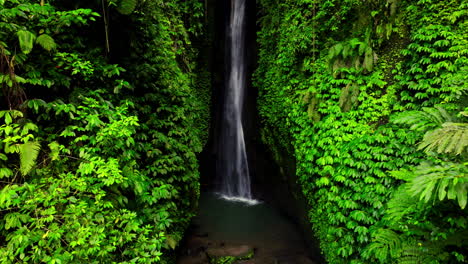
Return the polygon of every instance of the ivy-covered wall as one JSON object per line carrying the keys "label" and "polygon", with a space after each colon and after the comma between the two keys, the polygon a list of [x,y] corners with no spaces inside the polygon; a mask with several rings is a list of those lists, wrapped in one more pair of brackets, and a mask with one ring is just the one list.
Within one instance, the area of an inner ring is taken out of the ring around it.
{"label": "ivy-covered wall", "polygon": [[309,220],[328,263],[463,263],[468,260],[467,243],[467,216],[466,201],[468,184],[466,147],[467,143],[466,116],[468,34],[467,27],[467,2],[458,0],[445,1],[425,0],[414,1],[394,0],[367,1],[363,0],[319,0],[295,1],[259,0],[260,12],[258,39],[259,50],[259,65],[253,81],[259,90],[258,106],[262,121],[261,136],[280,166],[291,169],[289,160],[295,160],[295,171],[309,204]]}
{"label": "ivy-covered wall", "polygon": [[205,44],[204,27],[204,3],[197,1],[151,1],[119,0],[66,2],[56,1],[2,0],[0,6],[0,263],[174,263],[174,251],[193,215],[199,192],[198,154],[207,140],[209,123],[210,79],[205,59],[199,53]]}

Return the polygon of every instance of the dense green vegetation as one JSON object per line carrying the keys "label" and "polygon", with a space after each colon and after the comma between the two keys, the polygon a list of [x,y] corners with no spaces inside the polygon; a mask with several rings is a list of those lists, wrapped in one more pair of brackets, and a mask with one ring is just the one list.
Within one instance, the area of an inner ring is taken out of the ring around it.
{"label": "dense green vegetation", "polygon": [[[199,54],[208,41],[204,29],[204,3],[196,0],[102,0],[64,1],[0,0],[0,263],[174,263],[174,253],[194,212],[199,194],[198,156],[208,137],[210,95],[210,74],[206,68],[207,59]],[[262,138],[280,166],[293,168],[309,205],[309,219],[328,263],[466,263],[468,259],[468,152],[468,99],[468,4],[462,0],[284,0],[259,0],[259,65],[254,75],[254,84],[258,88]]]}
{"label": "dense green vegetation", "polygon": [[196,1],[137,1],[133,0],[73,1],[0,0],[0,263],[136,263],[173,262],[173,252],[190,220],[199,192],[199,178],[196,154],[200,152],[206,139],[209,119],[209,75],[198,56],[197,46],[203,45],[203,4]]}
{"label": "dense green vegetation", "polygon": [[[259,67],[255,74],[255,84],[259,89],[259,109],[262,120],[262,139],[270,148],[280,166],[295,166],[298,179],[310,206],[309,219],[319,241],[324,256],[329,263],[465,263],[468,259],[467,198],[468,192],[467,145],[468,138],[467,113],[468,39],[467,22],[468,6],[466,1],[456,0],[445,1],[427,0],[412,1],[386,0],[377,1],[357,0],[307,0],[291,1],[261,0],[260,30],[258,41],[260,46]],[[295,157],[295,165],[288,162],[288,156]]]}

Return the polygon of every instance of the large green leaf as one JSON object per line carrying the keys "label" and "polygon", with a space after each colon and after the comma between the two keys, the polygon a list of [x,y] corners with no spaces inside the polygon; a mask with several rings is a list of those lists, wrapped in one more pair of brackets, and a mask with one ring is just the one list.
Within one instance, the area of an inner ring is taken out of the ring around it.
{"label": "large green leaf", "polygon": [[32,142],[27,142],[19,146],[20,162],[20,170],[22,174],[23,175],[27,175],[31,170],[34,166],[40,149],[40,143],[36,141],[30,141]]}
{"label": "large green leaf", "polygon": [[33,47],[34,41],[36,37],[32,32],[25,30],[19,30],[17,33],[18,38],[21,50],[26,54],[30,53]]}
{"label": "large green leaf", "polygon": [[465,208],[467,204],[468,192],[467,186],[468,184],[464,183],[458,183],[456,187],[455,186],[457,197],[457,199],[460,207],[463,209]]}
{"label": "large green leaf", "polygon": [[127,15],[131,14],[134,10],[137,4],[137,0],[121,0],[117,8],[118,12],[119,12],[122,14]]}
{"label": "large green leaf", "polygon": [[36,43],[38,44],[45,49],[45,50],[50,51],[56,48],[56,44],[53,38],[50,36],[46,34],[41,34],[38,38],[37,36]]}
{"label": "large green leaf", "polygon": [[423,149],[427,152],[435,151],[439,153],[449,153],[459,155],[463,153],[468,145],[468,124],[464,123],[457,123],[447,122],[442,124],[442,127],[432,131],[426,133],[423,139],[418,148],[419,149]]}

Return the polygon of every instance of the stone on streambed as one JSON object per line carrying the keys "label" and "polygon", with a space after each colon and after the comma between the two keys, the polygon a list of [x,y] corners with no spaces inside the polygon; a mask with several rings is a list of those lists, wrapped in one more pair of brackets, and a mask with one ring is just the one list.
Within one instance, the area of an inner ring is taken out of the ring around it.
{"label": "stone on streambed", "polygon": [[209,248],[206,252],[210,264],[230,264],[240,260],[244,260],[251,259],[254,254],[254,250],[251,246],[245,245],[241,245],[237,246],[223,246],[215,248]]}
{"label": "stone on streambed", "polygon": [[268,256],[266,257],[260,257],[258,258],[256,257],[249,260],[242,260],[235,264],[278,264],[278,262],[274,257]]}

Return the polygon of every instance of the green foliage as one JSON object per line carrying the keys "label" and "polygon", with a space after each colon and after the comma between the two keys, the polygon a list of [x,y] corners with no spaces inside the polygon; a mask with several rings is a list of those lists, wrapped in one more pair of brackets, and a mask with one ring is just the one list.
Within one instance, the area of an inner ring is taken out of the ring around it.
{"label": "green foliage", "polygon": [[329,62],[331,68],[335,74],[340,68],[345,67],[353,67],[357,69],[362,68],[366,69],[368,71],[372,71],[376,58],[376,54],[368,43],[360,41],[359,39],[354,38],[348,41],[350,42],[336,44],[330,48],[328,56]]}
{"label": "green foliage", "polygon": [[[402,65],[403,74],[398,77],[401,89],[397,92],[401,99],[401,109],[417,109],[421,106],[432,106],[438,104],[455,102],[466,96],[466,63],[467,55],[466,50],[468,46],[466,26],[466,20],[460,20],[459,10],[466,9],[466,5],[461,1],[450,1],[443,3],[436,1],[419,1],[408,6],[407,10],[409,15],[408,22],[413,28],[411,38],[411,43],[402,52],[407,58]],[[442,12],[435,12],[431,10],[445,10]],[[437,21],[437,23],[428,23],[430,22]]]}
{"label": "green foliage", "polygon": [[131,14],[134,11],[137,4],[137,0],[121,0],[118,5],[117,10],[122,14],[127,15]]}
{"label": "green foliage", "polygon": [[466,152],[466,148],[468,144],[468,128],[466,122],[461,124],[462,120],[457,120],[449,115],[444,109],[439,107],[440,108],[423,108],[423,111],[410,111],[404,112],[394,118],[393,122],[398,123],[411,125],[410,130],[426,131],[424,137],[418,148],[419,149],[424,149],[426,153],[433,151],[440,153],[450,153],[458,155]]}
{"label": "green foliage", "polygon": [[426,152],[435,151],[439,153],[454,153],[459,155],[465,152],[468,145],[468,123],[451,123],[449,122],[442,124],[442,127],[430,132],[425,134],[420,146],[419,147],[420,149],[424,149]]}
{"label": "green foliage", "polygon": [[36,36],[32,33],[28,31],[24,30],[19,30],[17,33],[20,46],[22,51],[26,54],[30,53],[33,47],[34,40],[36,39]]}
{"label": "green foliage", "polygon": [[[411,172],[411,176],[403,178],[410,181],[408,187],[408,191],[411,195],[420,197],[420,199],[429,202],[433,196],[438,195],[440,202],[446,198],[451,199],[456,199],[462,210],[466,207],[468,194],[468,175],[466,159],[466,147],[468,143],[467,129],[467,123],[453,123],[454,119],[443,108],[432,109],[423,107],[423,111],[415,111],[402,113],[393,122],[400,123],[410,124],[412,130],[421,130],[426,132],[420,144],[419,149],[424,149],[428,155],[433,156],[432,151],[441,154],[447,153],[460,156],[461,161],[452,158],[452,161],[441,161],[437,164],[427,162],[423,163]],[[409,172],[397,172],[405,174]]]}
{"label": "green foliage", "polygon": [[[325,258],[330,263],[461,263],[468,254],[466,244],[461,238],[466,232],[465,184],[466,170],[466,152],[465,124],[453,118],[451,113],[463,110],[466,97],[466,22],[458,10],[467,9],[463,1],[442,2],[438,1],[289,1],[261,0],[260,30],[258,34],[259,50],[259,65],[254,76],[254,81],[259,90],[258,104],[262,125],[262,138],[283,170],[294,172],[309,203],[309,218]],[[443,105],[447,111],[435,107]]]}
{"label": "green foliage", "polygon": [[[22,118],[23,116],[22,112],[16,111],[0,111],[0,118],[4,117],[4,124],[0,128],[0,136],[2,133],[5,138],[1,142],[3,146],[5,154],[15,153],[19,154],[20,166],[19,170],[22,175],[27,175],[34,166],[40,150],[40,144],[38,141],[34,141],[34,136],[28,132],[32,131],[36,131],[37,127],[33,123],[19,124],[12,121],[17,118]],[[5,155],[4,157],[5,161],[7,159]]]}
{"label": "green foliage", "polygon": [[387,229],[379,229],[373,232],[373,242],[369,245],[363,255],[366,256],[375,256],[380,262],[384,262],[389,259],[398,257],[397,253],[399,253],[402,249],[402,245],[401,238],[398,234],[391,230]]}
{"label": "green foliage", "polygon": [[[0,2],[0,100],[7,102],[7,107],[0,109],[0,263],[171,263],[177,246],[193,215],[199,192],[197,155],[206,141],[209,116],[209,90],[206,68],[196,66],[201,61],[195,48],[191,47],[191,40],[203,37],[201,22],[204,5],[196,1],[118,1],[117,9],[128,16],[123,23],[118,13],[109,16],[96,13],[102,10],[101,2],[71,3],[55,1],[48,3],[23,0]],[[100,15],[104,16],[132,52],[106,53],[101,40],[104,31],[95,25],[88,27]],[[77,8],[86,4],[86,9]]]}
{"label": "green foliage", "polygon": [[46,50],[49,51],[51,51],[56,48],[56,44],[53,38],[50,36],[46,34],[42,34],[37,37],[36,42],[38,44]]}
{"label": "green foliage", "polygon": [[25,175],[29,173],[35,164],[39,151],[41,147],[39,142],[35,141],[33,142],[27,142],[18,146],[19,150],[20,158],[20,170],[23,175]]}
{"label": "green foliage", "polygon": [[[66,75],[61,75],[60,70],[50,58],[58,52],[57,43],[65,43],[69,41],[70,36],[74,36],[75,43],[71,42],[76,50],[82,40],[77,32],[76,25],[86,25],[100,15],[90,9],[79,9],[62,11],[49,4],[40,4],[24,0],[24,1],[6,1],[0,12],[0,83],[2,100],[6,101],[9,109],[18,109],[27,98],[27,90],[35,86],[35,91],[39,92],[42,87],[60,86],[62,84],[67,84],[70,78]],[[34,44],[43,48],[43,50],[35,48]],[[69,44],[65,44],[65,47],[71,49]]]}

